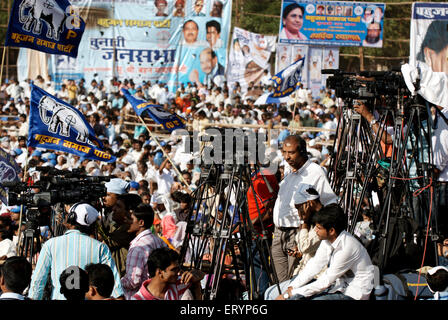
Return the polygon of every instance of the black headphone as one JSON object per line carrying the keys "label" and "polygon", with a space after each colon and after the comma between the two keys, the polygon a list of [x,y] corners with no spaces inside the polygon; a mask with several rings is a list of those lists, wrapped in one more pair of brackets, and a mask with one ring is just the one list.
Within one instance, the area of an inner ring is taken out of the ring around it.
{"label": "black headphone", "polygon": [[77,223],[77,216],[75,210],[77,206],[81,204],[81,202],[77,202],[79,203],[76,203],[71,207],[67,216],[67,218],[66,222],[72,225],[75,225],[73,224]]}

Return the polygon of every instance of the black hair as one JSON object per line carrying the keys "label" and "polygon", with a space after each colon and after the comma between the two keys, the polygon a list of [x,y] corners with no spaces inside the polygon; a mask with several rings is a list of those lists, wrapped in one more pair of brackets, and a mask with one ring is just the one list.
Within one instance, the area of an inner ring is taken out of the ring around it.
{"label": "black hair", "polygon": [[443,292],[448,286],[448,271],[447,271],[443,269],[439,269],[441,270],[437,270],[434,274],[430,275],[429,272],[426,276],[426,280],[428,285],[431,289],[432,291],[437,292]]}
{"label": "black hair", "polygon": [[343,210],[339,205],[335,204],[330,204],[323,207],[314,215],[313,220],[314,224],[319,224],[323,227],[328,231],[333,227],[338,235],[347,228],[347,218]]}
{"label": "black hair", "polygon": [[133,210],[132,214],[139,220],[143,220],[144,222],[144,226],[147,230],[148,229],[152,226],[154,219],[154,212],[152,206],[148,204],[141,203]]}
{"label": "black hair", "polygon": [[438,53],[444,49],[448,44],[448,21],[444,20],[436,20],[430,23],[425,36],[420,47],[420,50],[417,56],[417,60],[424,62],[425,60],[424,49],[427,48],[431,49]]}
{"label": "black hair", "polygon": [[199,29],[198,25],[195,21],[190,19],[191,20],[189,20],[184,23],[182,28],[184,29],[186,25],[188,22],[192,22],[196,25],[197,29]]}
{"label": "black hair", "polygon": [[293,3],[287,6],[283,9],[282,19],[286,19],[290,12],[295,9],[299,8],[304,16],[305,12],[305,10],[303,6],[301,6],[296,3]]}
{"label": "black hair", "polygon": [[206,23],[206,30],[210,27],[214,27],[219,35],[221,32],[221,27],[218,21],[214,20],[211,20]]}
{"label": "black hair", "polygon": [[124,202],[126,210],[135,210],[142,202],[140,195],[131,193],[126,193],[128,194],[122,194],[117,196],[117,200],[121,200]]}
{"label": "black hair", "polygon": [[89,285],[94,286],[98,292],[102,297],[110,297],[113,291],[114,286],[115,282],[114,276],[112,270],[109,266],[105,264],[98,263],[96,264],[88,264],[85,268],[86,273],[87,271],[89,281]]}
{"label": "black hair", "polygon": [[12,240],[13,236],[12,232],[8,229],[3,227],[1,228],[0,229],[0,235],[2,240],[3,240],[7,239]]}
{"label": "black hair", "polygon": [[147,262],[148,272],[151,278],[155,276],[157,269],[164,270],[168,267],[174,262],[179,260],[179,254],[175,251],[167,247],[158,248],[153,250],[149,256]]}
{"label": "black hair", "polygon": [[14,256],[6,259],[1,267],[0,272],[5,282],[6,288],[11,291],[18,294],[23,294],[23,291],[27,288],[31,281],[32,271],[32,266],[28,260],[24,257]]}
{"label": "black hair", "polygon": [[59,281],[61,287],[60,289],[60,293],[63,294],[66,299],[70,301],[80,301],[85,300],[85,295],[89,289],[89,279],[86,271],[79,267],[74,265],[67,268],[60,274]]}

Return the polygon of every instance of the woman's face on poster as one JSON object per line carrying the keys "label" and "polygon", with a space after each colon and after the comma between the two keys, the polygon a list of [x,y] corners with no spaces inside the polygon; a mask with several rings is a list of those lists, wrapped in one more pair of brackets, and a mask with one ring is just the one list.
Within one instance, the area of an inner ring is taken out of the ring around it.
{"label": "woman's face on poster", "polygon": [[284,28],[286,28],[289,32],[294,34],[298,34],[303,25],[303,13],[301,9],[300,8],[296,8],[289,13],[285,19],[283,19]]}

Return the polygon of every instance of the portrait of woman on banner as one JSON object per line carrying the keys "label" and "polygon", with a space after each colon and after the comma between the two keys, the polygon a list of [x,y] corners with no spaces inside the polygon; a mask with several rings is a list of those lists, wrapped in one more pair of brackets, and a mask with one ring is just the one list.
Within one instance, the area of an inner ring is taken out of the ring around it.
{"label": "portrait of woman on banner", "polygon": [[295,3],[291,3],[283,9],[282,18],[282,29],[279,35],[279,39],[288,39],[305,40],[309,39],[302,33],[300,31],[303,26],[303,22],[304,16],[305,11],[303,7]]}

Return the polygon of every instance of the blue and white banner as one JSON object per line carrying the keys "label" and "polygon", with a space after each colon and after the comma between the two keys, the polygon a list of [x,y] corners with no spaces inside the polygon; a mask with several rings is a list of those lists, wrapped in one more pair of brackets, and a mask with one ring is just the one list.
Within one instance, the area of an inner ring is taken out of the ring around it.
{"label": "blue and white banner", "polygon": [[169,1],[125,0],[71,0],[74,6],[81,8],[81,12],[89,12],[87,26],[80,44],[77,60],[67,56],[53,55],[49,57],[49,73],[58,86],[62,79],[75,79],[84,78],[89,85],[92,79],[103,80],[107,87],[113,77],[121,79],[132,79],[137,85],[145,81],[166,83],[172,93],[181,83],[222,81],[227,63],[227,46],[231,24],[232,0],[217,0],[209,1],[199,0]]}
{"label": "blue and white banner", "polygon": [[29,126],[28,146],[58,150],[74,154],[87,159],[96,160],[107,162],[115,162],[117,158],[104,151],[102,143],[96,136],[93,129],[86,120],[81,112],[65,102],[51,95],[40,88],[32,84],[31,87],[31,100]]}
{"label": "blue and white banner", "polygon": [[352,46],[375,47],[381,48],[383,44],[383,27],[385,8],[385,3],[363,2],[325,1],[303,0],[283,0],[280,23],[279,34],[279,43],[301,44],[331,46]]}
{"label": "blue and white banner", "polygon": [[24,47],[52,54],[65,55],[76,58],[78,54],[78,49],[85,27],[85,23],[79,15],[78,11],[72,6],[68,0],[15,0],[13,6],[11,14],[6,37],[5,46]]}
{"label": "blue and white banner", "polygon": [[0,148],[0,200],[6,205],[8,205],[7,198],[7,189],[3,187],[3,182],[10,182],[19,181],[19,175],[22,169],[17,164],[12,156]]}
{"label": "blue and white banner", "polygon": [[140,116],[146,111],[149,116],[157,123],[163,126],[167,130],[171,132],[177,129],[185,128],[186,120],[180,116],[174,113],[169,112],[164,110],[162,106],[158,105],[151,104],[146,101],[142,99],[139,99],[131,95],[128,90],[122,88],[121,91],[128,101],[132,106],[137,115]]}
{"label": "blue and white banner", "polygon": [[294,92],[297,86],[301,81],[301,77],[302,69],[304,65],[306,57],[303,57],[275,75],[271,79],[274,83],[275,89],[273,93],[271,94],[273,98],[279,98],[287,96]]}

